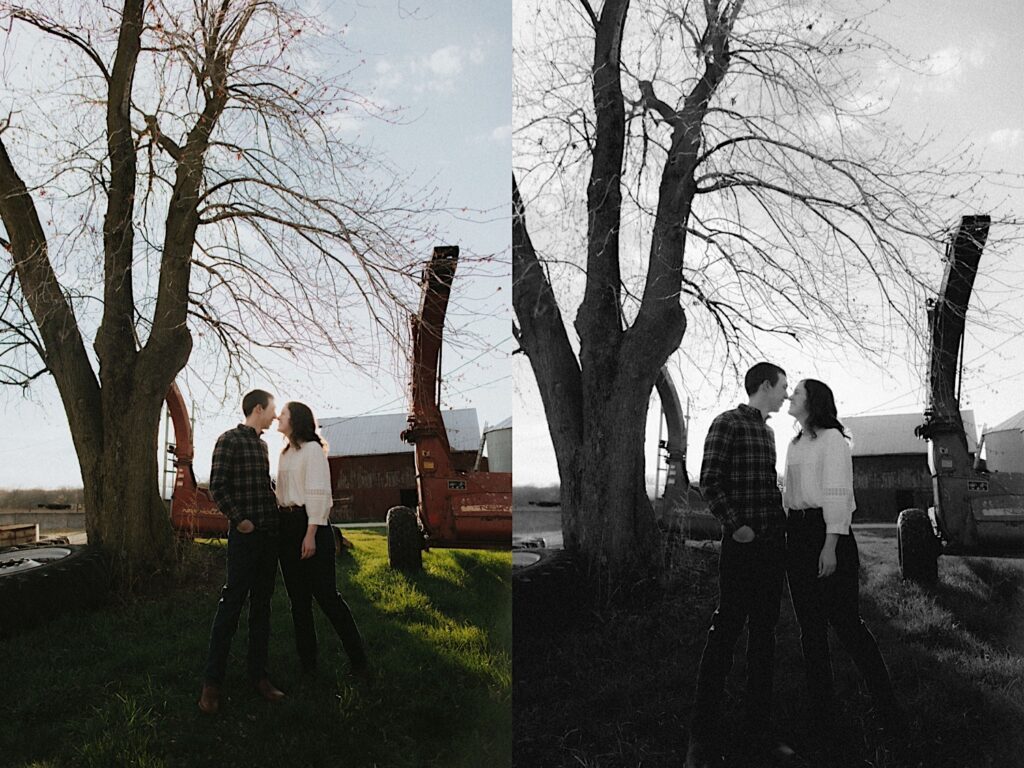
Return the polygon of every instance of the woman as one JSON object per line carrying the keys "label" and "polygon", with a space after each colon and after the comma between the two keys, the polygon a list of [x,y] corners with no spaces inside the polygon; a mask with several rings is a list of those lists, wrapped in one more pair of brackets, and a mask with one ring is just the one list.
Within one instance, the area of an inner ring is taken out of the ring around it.
{"label": "woman", "polygon": [[334,536],[328,521],[332,500],[329,468],[325,446],[316,432],[315,420],[309,407],[299,402],[288,402],[278,415],[278,430],[288,439],[279,461],[276,491],[279,507],[279,561],[291,604],[297,649],[303,671],[314,674],[317,664],[317,643],[312,608],[314,598],[334,627],[347,653],[353,671],[362,674],[367,671],[367,662],[361,637],[350,610],[336,588]]}
{"label": "woman", "polygon": [[845,429],[838,419],[833,393],[827,385],[811,378],[799,382],[791,395],[789,412],[800,425],[787,453],[783,501],[787,509],[787,574],[792,601],[801,629],[801,642],[813,710],[827,728],[834,716],[833,679],[827,633],[830,624],[862,675],[883,723],[895,728],[902,720],[887,670],[875,640],[860,617],[858,603],[859,554],[850,524],[855,507],[852,483],[852,460]]}

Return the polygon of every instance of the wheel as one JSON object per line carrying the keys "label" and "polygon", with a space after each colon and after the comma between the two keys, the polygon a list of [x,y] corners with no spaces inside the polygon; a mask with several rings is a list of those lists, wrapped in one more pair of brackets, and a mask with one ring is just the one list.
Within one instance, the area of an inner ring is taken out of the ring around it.
{"label": "wheel", "polygon": [[388,511],[386,520],[389,562],[392,568],[404,571],[419,571],[422,567],[422,559],[423,539],[418,519],[414,510],[404,506],[395,506]]}
{"label": "wheel", "polygon": [[928,515],[922,509],[912,508],[901,511],[897,523],[897,532],[899,563],[902,578],[933,586],[938,581],[938,558],[940,551],[939,540],[935,535]]}
{"label": "wheel", "polygon": [[514,631],[531,637],[564,631],[576,623],[584,606],[585,600],[580,591],[580,571],[576,561],[569,552],[559,549],[529,548],[513,550],[512,586],[513,590],[513,619]]}
{"label": "wheel", "polygon": [[541,575],[550,569],[559,570],[562,566],[555,563],[566,560],[564,550],[546,548],[542,546],[528,546],[526,547],[514,547],[512,554],[513,573],[514,578],[530,580]]}
{"label": "wheel", "polygon": [[69,610],[98,607],[107,601],[110,577],[106,560],[98,549],[81,546],[43,546],[13,549],[0,553],[0,636],[9,636],[28,629]]}

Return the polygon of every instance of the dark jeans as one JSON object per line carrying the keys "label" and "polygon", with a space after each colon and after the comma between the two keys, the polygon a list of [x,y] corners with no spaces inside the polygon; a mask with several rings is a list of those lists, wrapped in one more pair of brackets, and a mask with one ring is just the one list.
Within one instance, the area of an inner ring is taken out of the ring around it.
{"label": "dark jeans", "polygon": [[876,704],[885,707],[894,703],[894,697],[890,677],[875,640],[859,615],[859,555],[853,533],[839,535],[836,548],[836,570],[830,577],[817,578],[819,556],[825,541],[825,526],[820,510],[791,514],[787,526],[787,571],[793,606],[801,628],[801,640],[812,710],[816,716],[828,720],[833,712],[833,676],[828,638],[828,626],[832,628],[859,670]]}
{"label": "dark jeans", "polygon": [[746,700],[745,705],[746,724],[753,738],[766,735],[770,726],[776,624],[779,616],[784,573],[784,542],[780,531],[772,537],[760,536],[748,544],[737,543],[729,535],[723,536],[719,569],[720,599],[709,629],[699,669],[691,726],[691,739],[709,749],[717,750],[721,743],[722,701],[726,679],[732,667],[734,648],[744,624],[748,623]]}
{"label": "dark jeans", "polygon": [[277,575],[277,535],[271,532],[257,530],[247,534],[237,532],[233,523],[228,533],[227,561],[227,575],[211,630],[208,654],[204,675],[205,682],[220,685],[223,681],[230,649],[244,603],[249,597],[247,666],[249,676],[255,681],[267,676],[267,668],[270,628],[271,600]]}
{"label": "dark jeans", "polygon": [[305,560],[301,560],[301,543],[306,532],[308,523],[304,512],[282,512],[280,518],[279,558],[286,589],[290,598],[297,650],[302,666],[308,670],[316,669],[317,641],[312,608],[314,598],[326,615],[337,633],[354,669],[366,668],[367,662],[363,642],[348,605],[337,591],[336,582],[334,533],[329,525],[319,526],[316,535],[316,554]]}

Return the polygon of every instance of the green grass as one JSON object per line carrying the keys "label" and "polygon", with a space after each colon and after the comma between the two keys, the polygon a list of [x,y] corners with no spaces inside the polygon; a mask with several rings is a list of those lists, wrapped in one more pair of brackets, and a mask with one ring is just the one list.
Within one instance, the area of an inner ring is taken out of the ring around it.
{"label": "green grass", "polygon": [[[968,768],[1024,766],[1024,580],[1024,562],[1016,559],[941,558],[939,587],[930,591],[902,581],[897,574],[894,540],[858,532],[862,562],[861,614],[877,638],[912,724],[902,738],[886,737],[872,713],[870,698],[848,656],[832,639],[841,730],[829,737],[827,749],[810,733],[797,625],[786,593],[777,634],[775,720],[779,734],[798,747],[807,765],[874,768]],[[684,758],[695,678],[707,627],[717,599],[717,558],[715,552],[687,547],[675,556],[676,570],[667,582],[632,596],[628,604],[585,611],[582,624],[553,634],[516,627],[514,697],[515,765],[584,768],[680,766]],[[740,728],[745,638],[741,636],[726,694],[726,725],[734,734]],[[742,765],[736,739],[726,746],[734,765]]]}
{"label": "green grass", "polygon": [[425,572],[409,577],[387,567],[385,539],[380,533],[346,532],[356,547],[338,561],[339,590],[349,603],[366,641],[377,674],[370,682],[350,678],[343,649],[328,623],[316,608],[321,672],[316,679],[300,675],[286,595],[280,576],[274,598],[271,643],[272,680],[288,694],[281,704],[266,704],[253,693],[245,677],[246,624],[244,614],[233,645],[220,716],[208,718],[197,710],[201,671],[224,567],[223,545],[190,544],[184,556],[190,577],[187,584],[90,614],[67,615],[37,630],[1,643],[3,692],[0,766],[55,768],[59,766],[163,768],[178,766],[345,766],[349,768],[509,765],[511,750],[511,620],[510,559],[507,553],[436,550],[424,555]]}

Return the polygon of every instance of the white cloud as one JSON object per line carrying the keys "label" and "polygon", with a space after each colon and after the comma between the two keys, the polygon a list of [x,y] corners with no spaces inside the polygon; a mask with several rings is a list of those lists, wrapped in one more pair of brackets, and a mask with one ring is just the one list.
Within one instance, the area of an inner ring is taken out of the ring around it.
{"label": "white cloud", "polygon": [[954,47],[948,47],[935,52],[928,56],[923,63],[923,68],[926,74],[933,76],[956,78],[962,74],[964,67],[964,55],[960,48]]}
{"label": "white cloud", "polygon": [[462,71],[464,53],[458,45],[451,45],[436,50],[425,59],[424,64],[432,74],[445,78],[457,75]]}
{"label": "white cloud", "polygon": [[977,69],[983,66],[987,58],[986,51],[980,47],[965,49],[956,46],[952,46],[935,51],[923,61],[920,68],[925,77],[917,86],[916,90],[921,91],[945,92],[953,89],[963,78],[968,69]]}
{"label": "white cloud", "polygon": [[1024,130],[1020,129],[1000,129],[990,133],[988,137],[989,143],[1000,149],[1009,149],[1017,147],[1021,144],[1024,139]]}
{"label": "white cloud", "polygon": [[345,112],[337,112],[323,118],[324,125],[335,134],[352,133],[358,132],[362,126],[362,121],[353,114]]}
{"label": "white cloud", "polygon": [[512,132],[512,128],[510,124],[506,124],[497,127],[490,133],[490,138],[497,143],[504,144],[510,141]]}
{"label": "white cloud", "polygon": [[409,72],[413,80],[417,82],[416,91],[421,92],[428,91],[440,94],[452,93],[455,89],[457,78],[463,74],[464,65],[467,60],[473,62],[473,55],[458,45],[450,45],[435,50],[430,55],[409,62]]}
{"label": "white cloud", "polygon": [[454,44],[436,49],[427,55],[407,58],[400,61],[381,60],[375,65],[376,83],[379,89],[393,89],[408,82],[412,83],[412,89],[418,93],[428,92],[440,94],[452,93],[456,88],[458,78],[466,76],[466,68],[482,65],[486,60],[486,52],[483,46],[479,44],[469,48]]}
{"label": "white cloud", "polygon": [[404,77],[401,70],[390,62],[382,60],[375,65],[375,72],[377,76],[376,85],[380,88],[395,88],[402,84]]}
{"label": "white cloud", "polygon": [[891,60],[883,58],[878,63],[876,67],[876,75],[877,79],[872,83],[872,90],[876,93],[883,99],[888,100],[892,98],[902,85],[901,69],[894,64]]}

